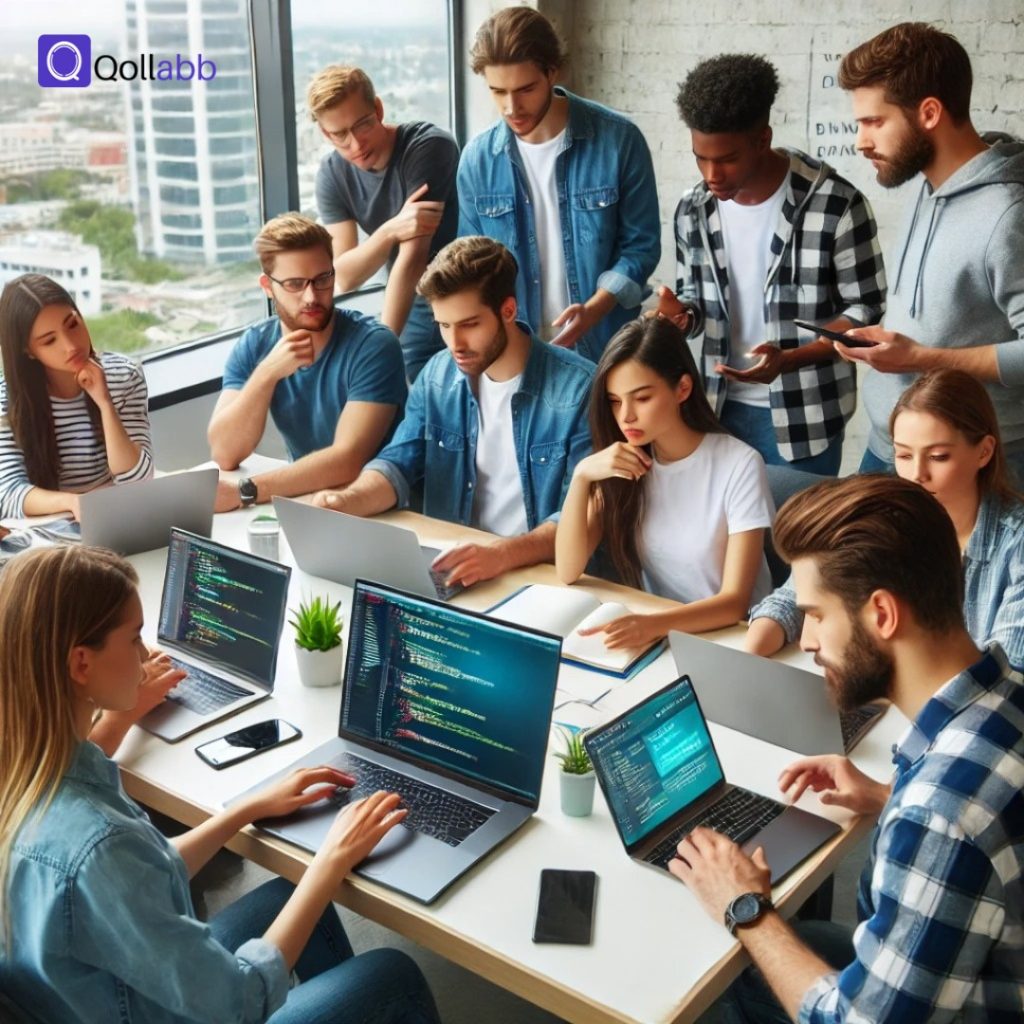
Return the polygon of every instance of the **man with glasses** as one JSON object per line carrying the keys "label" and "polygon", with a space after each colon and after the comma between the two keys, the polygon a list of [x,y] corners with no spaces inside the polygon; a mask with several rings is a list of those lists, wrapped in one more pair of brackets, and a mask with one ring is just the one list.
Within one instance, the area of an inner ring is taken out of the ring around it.
{"label": "man with glasses", "polygon": [[218,494],[217,511],[269,501],[274,495],[292,496],[351,482],[389,436],[407,393],[399,342],[392,331],[366,315],[332,305],[335,277],[331,236],[323,226],[291,212],[268,221],[253,244],[263,271],[258,283],[274,303],[276,315],[250,327],[234,347],[224,367],[222,390],[207,431],[213,457],[223,470],[233,470],[252,453],[264,433],[268,410],[287,447],[290,465],[238,481],[237,490],[222,486]]}
{"label": "man with glasses", "polygon": [[[320,218],[332,236],[338,287],[344,293],[358,288],[386,264],[389,273],[380,320],[400,337],[408,379],[413,381],[426,361],[444,347],[427,304],[415,294],[416,284],[430,259],[456,235],[458,214],[455,179],[459,153],[453,136],[431,124],[419,121],[396,125],[384,123],[384,108],[368,76],[359,68],[331,65],[318,72],[307,89],[309,112],[334,150],[323,159],[316,179],[316,199]],[[367,236],[360,241],[357,228]]]}

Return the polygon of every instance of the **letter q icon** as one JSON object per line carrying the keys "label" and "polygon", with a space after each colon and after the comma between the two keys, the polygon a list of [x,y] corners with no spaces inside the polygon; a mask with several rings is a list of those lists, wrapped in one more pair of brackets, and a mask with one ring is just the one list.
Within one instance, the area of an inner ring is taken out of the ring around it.
{"label": "letter q icon", "polygon": [[83,88],[90,85],[92,76],[91,37],[83,34],[39,35],[37,75],[39,86],[50,88]]}

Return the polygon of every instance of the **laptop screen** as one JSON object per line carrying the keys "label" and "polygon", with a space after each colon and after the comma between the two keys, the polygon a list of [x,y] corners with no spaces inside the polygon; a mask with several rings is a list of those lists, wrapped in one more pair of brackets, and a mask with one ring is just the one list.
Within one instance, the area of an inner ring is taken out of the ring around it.
{"label": "laptop screen", "polygon": [[623,841],[630,848],[659,826],[725,779],[690,681],[685,676],[645,700],[609,724],[590,731],[585,741]]}
{"label": "laptop screen", "polygon": [[358,580],[354,591],[339,732],[343,737],[370,743],[398,757],[537,803],[539,797],[562,644],[557,637],[493,620],[481,615]]}
{"label": "laptop screen", "polygon": [[158,640],[209,665],[224,667],[269,690],[273,686],[280,635],[284,623],[290,568],[179,530],[172,529],[158,629]]}

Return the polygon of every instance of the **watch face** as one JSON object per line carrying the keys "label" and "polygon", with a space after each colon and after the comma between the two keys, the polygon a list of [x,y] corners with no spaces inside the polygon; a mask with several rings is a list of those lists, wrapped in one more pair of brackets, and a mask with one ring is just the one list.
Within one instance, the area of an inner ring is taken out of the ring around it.
{"label": "watch face", "polygon": [[257,487],[251,479],[246,478],[239,481],[239,494],[243,501],[252,502],[256,500],[257,494]]}
{"label": "watch face", "polygon": [[761,912],[761,906],[755,895],[751,893],[747,893],[734,900],[730,908],[733,917],[737,924],[749,923],[757,918]]}

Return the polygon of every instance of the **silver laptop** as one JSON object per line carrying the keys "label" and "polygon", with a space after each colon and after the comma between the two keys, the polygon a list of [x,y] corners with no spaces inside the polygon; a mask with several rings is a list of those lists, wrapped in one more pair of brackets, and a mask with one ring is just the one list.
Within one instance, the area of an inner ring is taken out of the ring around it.
{"label": "silver laptop", "polygon": [[649,866],[666,871],[680,841],[695,827],[704,826],[726,835],[749,851],[762,846],[775,883],[841,830],[834,822],[727,783],[691,681],[684,675],[612,721],[590,731],[583,737],[612,817],[629,856]]}
{"label": "silver laptop", "polygon": [[463,586],[446,587],[443,573],[436,573],[429,567],[441,550],[421,545],[414,531],[372,519],[356,517],[285,498],[274,497],[273,505],[297,564],[306,573],[352,587],[357,578],[371,579],[422,596],[446,600],[463,590]]}
{"label": "silver laptop", "polygon": [[273,689],[280,636],[284,622],[291,568],[174,528],[171,532],[158,628],[158,643],[189,676],[170,691],[165,701],[142,718],[139,725],[164,739],[175,741],[269,696]]}
{"label": "silver laptop", "polygon": [[264,830],[313,852],[319,848],[342,804],[383,789],[398,792],[410,813],[355,870],[358,874],[428,904],[531,817],[538,807],[560,656],[560,638],[359,579],[354,588],[338,735],[274,777],[278,778],[298,767],[332,765],[357,777],[356,787],[286,818],[256,823]]}
{"label": "silver laptop", "polygon": [[128,555],[167,546],[170,527],[179,527],[192,533],[208,537],[211,532],[219,470],[211,468],[96,489],[80,496],[81,538],[83,543],[105,547],[124,555]]}
{"label": "silver laptop", "polygon": [[829,695],[822,675],[674,631],[668,636],[677,671],[690,677],[708,720],[806,756],[849,752],[880,719],[887,705],[869,704],[850,712],[839,712]]}

